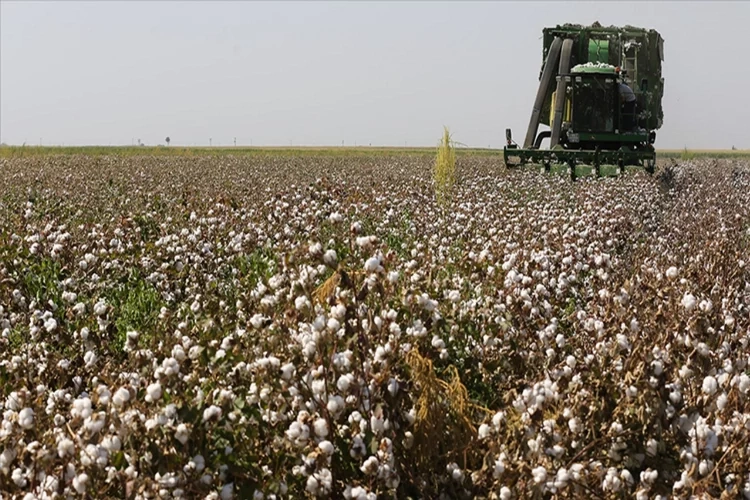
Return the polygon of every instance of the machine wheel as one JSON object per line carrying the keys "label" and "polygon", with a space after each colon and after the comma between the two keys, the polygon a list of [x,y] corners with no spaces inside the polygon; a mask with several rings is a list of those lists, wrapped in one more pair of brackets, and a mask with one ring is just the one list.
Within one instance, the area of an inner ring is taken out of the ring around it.
{"label": "machine wheel", "polygon": [[650,160],[646,160],[646,162],[645,169],[648,173],[653,175],[655,171],[655,160],[648,159]]}

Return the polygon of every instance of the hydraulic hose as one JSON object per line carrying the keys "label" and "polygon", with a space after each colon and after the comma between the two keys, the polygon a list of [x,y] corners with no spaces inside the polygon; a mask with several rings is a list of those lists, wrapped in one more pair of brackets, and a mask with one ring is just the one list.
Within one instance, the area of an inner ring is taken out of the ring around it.
{"label": "hydraulic hose", "polygon": [[562,38],[555,37],[550,47],[548,54],[542,73],[530,120],[525,139],[524,144],[525,149],[529,148],[534,142],[540,120],[541,112],[548,94],[549,86],[559,59],[562,43]]}
{"label": "hydraulic hose", "polygon": [[557,83],[555,105],[553,122],[551,126],[550,148],[555,147],[559,142],[561,130],[564,107],[566,102],[566,91],[567,83],[563,75],[568,75],[570,68],[570,62],[573,44],[573,39],[565,39],[562,45],[558,75],[560,77]]}

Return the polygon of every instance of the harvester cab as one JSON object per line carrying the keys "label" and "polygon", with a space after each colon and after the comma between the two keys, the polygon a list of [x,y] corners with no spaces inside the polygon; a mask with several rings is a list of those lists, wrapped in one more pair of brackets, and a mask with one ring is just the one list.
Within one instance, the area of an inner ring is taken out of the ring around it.
{"label": "harvester cab", "polygon": [[[538,90],[522,148],[513,141],[511,130],[506,129],[505,163],[509,166],[518,163],[541,163],[547,171],[553,163],[567,164],[574,179],[577,164],[591,164],[596,174],[600,174],[600,165],[616,165],[619,171],[630,165],[640,166],[653,173],[655,162],[655,131],[662,126],[663,114],[661,104],[664,81],[660,74],[663,57],[663,39],[656,31],[630,27],[602,27],[597,24],[589,27],[567,25],[543,29],[543,62]],[[540,124],[548,125],[550,129],[538,132]],[[549,139],[549,149],[541,149],[545,139]]]}

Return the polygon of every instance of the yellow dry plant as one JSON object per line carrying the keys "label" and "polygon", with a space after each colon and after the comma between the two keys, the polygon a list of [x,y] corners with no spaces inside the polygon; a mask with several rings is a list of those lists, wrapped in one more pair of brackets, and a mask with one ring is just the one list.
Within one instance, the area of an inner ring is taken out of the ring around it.
{"label": "yellow dry plant", "polygon": [[444,133],[437,150],[437,157],[435,163],[433,173],[437,200],[442,206],[450,200],[456,179],[456,172],[455,165],[456,161],[455,148],[451,135],[447,127],[444,127]]}
{"label": "yellow dry plant", "polygon": [[461,382],[457,369],[451,365],[448,369],[449,381],[441,380],[435,372],[431,360],[422,356],[417,349],[413,348],[406,355],[406,361],[410,369],[412,381],[419,396],[415,404],[416,415],[415,422],[415,450],[422,461],[429,464],[435,457],[453,453],[463,454],[464,458],[470,444],[476,435],[476,429],[472,422],[471,416],[472,410],[490,411],[470,402],[466,388]]}

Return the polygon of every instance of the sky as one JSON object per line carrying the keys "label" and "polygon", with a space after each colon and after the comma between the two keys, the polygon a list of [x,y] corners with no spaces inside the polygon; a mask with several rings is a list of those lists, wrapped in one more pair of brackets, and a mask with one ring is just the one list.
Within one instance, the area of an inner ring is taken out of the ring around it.
{"label": "sky", "polygon": [[307,2],[127,1],[41,2],[0,0],[0,142],[11,144],[80,145],[128,145],[139,140],[148,145],[162,144],[169,135],[172,145],[255,145],[313,145],[434,146],[447,125],[457,141],[473,147],[503,147],[506,128],[511,127],[517,140],[522,139],[529,120],[542,61],[542,28],[563,23],[629,25],[657,29],[665,40],[663,70],[665,81],[664,124],[657,134],[657,148],[750,148],[748,92],[750,71],[745,48],[750,2],[687,1],[655,2],[417,2]]}

